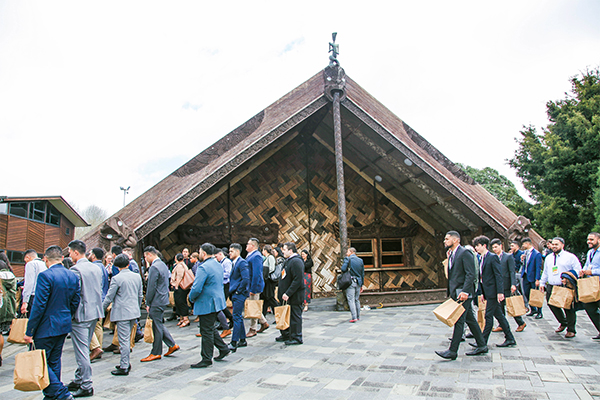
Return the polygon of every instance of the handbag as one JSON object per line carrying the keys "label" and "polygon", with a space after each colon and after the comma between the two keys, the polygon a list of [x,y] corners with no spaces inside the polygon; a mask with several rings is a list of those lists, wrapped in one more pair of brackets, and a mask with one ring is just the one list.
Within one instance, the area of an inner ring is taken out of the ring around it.
{"label": "handbag", "polygon": [[573,290],[560,286],[553,286],[552,291],[548,304],[557,307],[565,309],[571,309],[574,299],[574,295]]}
{"label": "handbag", "polygon": [[460,318],[465,311],[464,307],[459,303],[450,298],[443,303],[434,310],[433,311],[434,315],[441,321],[450,327],[453,327],[454,325]]}
{"label": "handbag", "polygon": [[339,274],[337,281],[338,289],[341,290],[345,290],[351,286],[352,282],[352,277],[350,273],[350,269],[347,270],[340,275]]}
{"label": "handbag", "polygon": [[515,317],[524,315],[528,312],[524,302],[523,296],[517,291],[518,294],[506,297],[506,311],[508,316]]}
{"label": "handbag", "polygon": [[290,319],[291,309],[290,305],[286,304],[285,305],[285,301],[284,304],[280,306],[275,307],[274,310],[276,322],[276,328],[280,330],[284,330],[290,328]]}
{"label": "handbag", "polygon": [[15,390],[26,391],[35,391],[42,390],[49,386],[50,382],[46,357],[46,353],[44,349],[40,350],[34,350],[16,354],[15,357],[15,364],[13,378]]}
{"label": "handbag", "polygon": [[169,293],[169,302],[168,306],[171,307],[175,307],[174,293],[175,292],[171,291]]}
{"label": "handbag", "polygon": [[24,339],[26,332],[28,322],[28,318],[14,318],[12,322],[9,335],[7,341],[14,344],[27,344]]}
{"label": "handbag", "polygon": [[539,308],[543,307],[544,303],[544,293],[543,293],[539,290],[535,289],[531,289],[530,291],[529,298],[529,305],[533,307],[539,307]]}
{"label": "handbag", "polygon": [[184,274],[184,275],[179,285],[179,287],[185,290],[189,289],[193,285],[195,277],[191,269],[188,269]]}
{"label": "handbag", "polygon": [[600,300],[600,280],[598,276],[590,276],[590,277],[578,279],[577,285],[578,291],[579,301],[586,303],[590,303],[595,302]]}
{"label": "handbag", "polygon": [[249,319],[256,319],[260,318],[262,314],[263,304],[263,300],[254,300],[246,299],[244,306],[244,318]]}

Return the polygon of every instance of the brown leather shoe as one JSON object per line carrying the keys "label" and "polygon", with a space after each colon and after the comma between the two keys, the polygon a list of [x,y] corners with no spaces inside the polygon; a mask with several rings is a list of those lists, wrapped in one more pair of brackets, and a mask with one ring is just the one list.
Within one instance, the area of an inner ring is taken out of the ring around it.
{"label": "brown leather shoe", "polygon": [[555,331],[556,333],[560,333],[564,331],[567,327],[567,326],[561,324]]}
{"label": "brown leather shoe", "polygon": [[503,330],[501,326],[498,326],[491,331],[495,332],[502,332]]}
{"label": "brown leather shoe", "polygon": [[197,337],[202,337],[202,334],[201,333],[197,333],[196,336]]}
{"label": "brown leather shoe", "polygon": [[142,362],[147,362],[161,359],[161,355],[156,355],[150,354],[150,355],[140,360]]}
{"label": "brown leather shoe", "polygon": [[165,358],[167,356],[169,356],[180,349],[180,345],[179,347],[176,343],[174,346],[170,347],[166,353],[164,354]]}
{"label": "brown leather shoe", "polygon": [[101,348],[95,348],[97,349],[93,349],[90,353],[90,361],[101,358],[103,352]]}
{"label": "brown leather shoe", "polygon": [[516,332],[521,332],[525,329],[526,325],[526,323],[523,324],[519,326],[518,327],[516,330]]}
{"label": "brown leather shoe", "polygon": [[247,335],[246,333],[246,338],[249,338],[257,335],[257,331],[253,329],[249,329]]}
{"label": "brown leather shoe", "polygon": [[263,324],[261,324],[261,328],[256,332],[259,333],[260,333],[264,331],[269,328],[269,324],[266,322]]}
{"label": "brown leather shoe", "polygon": [[576,334],[572,332],[568,332],[565,334],[565,338],[571,338],[575,337]]}
{"label": "brown leather shoe", "polygon": [[220,335],[221,338],[224,338],[230,335],[231,335],[232,331],[230,329],[226,329],[225,331],[224,329]]}

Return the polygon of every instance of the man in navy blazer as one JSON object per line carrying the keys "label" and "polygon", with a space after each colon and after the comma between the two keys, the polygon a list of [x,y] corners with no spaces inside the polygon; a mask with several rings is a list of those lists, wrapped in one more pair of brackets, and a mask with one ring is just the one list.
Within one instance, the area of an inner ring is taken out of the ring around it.
{"label": "man in navy blazer", "polygon": [[34,299],[24,339],[28,343],[35,342],[35,349],[45,349],[50,383],[43,391],[45,398],[56,399],[73,399],[72,395],[64,384],[60,381],[61,371],[61,356],[65,338],[72,328],[71,322],[77,311],[80,301],[80,287],[78,278],[74,273],[66,269],[62,263],[63,258],[62,249],[58,246],[50,246],[45,253],[46,265],[50,267],[38,275]]}
{"label": "man in navy blazer", "polygon": [[[259,250],[259,243],[257,238],[250,238],[247,243],[246,249],[248,253],[246,259],[249,266],[250,274],[249,300],[259,300],[264,287],[263,266],[263,258]],[[252,337],[259,333],[260,333],[269,328],[267,321],[262,313],[259,319],[251,319],[247,337]],[[260,329],[256,329],[259,322],[261,326]]]}
{"label": "man in navy blazer", "polygon": [[[522,247],[524,250],[524,261],[523,259],[524,266],[522,271],[523,285],[523,295],[528,303],[530,295],[530,290],[539,287],[539,283],[541,276],[541,271],[543,262],[541,253],[535,249],[530,238],[522,238]],[[541,307],[531,307],[530,313],[526,316],[535,316],[536,320],[543,318],[542,309]]]}
{"label": "man in navy blazer", "polygon": [[241,245],[237,243],[230,244],[229,252],[232,263],[232,268],[230,276],[230,284],[229,289],[233,307],[233,330],[232,337],[229,348],[232,352],[236,351],[238,347],[243,347],[247,346],[244,322],[242,314],[244,310],[244,304],[249,294],[249,270],[247,262],[240,256],[242,249]]}
{"label": "man in navy blazer", "polygon": [[200,330],[202,337],[201,355],[202,359],[199,363],[191,365],[192,368],[205,368],[212,364],[213,353],[216,346],[219,351],[219,356],[214,359],[220,361],[231,352],[221,337],[215,325],[217,313],[226,308],[226,304],[223,286],[223,269],[221,265],[214,257],[216,250],[215,246],[209,243],[204,243],[199,250],[199,259],[204,262],[197,268],[195,279],[189,294],[189,299],[194,305],[194,314],[199,316]]}

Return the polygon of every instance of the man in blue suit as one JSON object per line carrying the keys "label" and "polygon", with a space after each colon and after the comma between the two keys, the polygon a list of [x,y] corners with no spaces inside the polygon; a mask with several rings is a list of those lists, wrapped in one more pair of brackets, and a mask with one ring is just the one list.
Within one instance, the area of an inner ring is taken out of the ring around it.
{"label": "man in blue suit", "polygon": [[74,399],[68,389],[61,381],[61,356],[65,338],[72,328],[71,322],[77,311],[80,301],[80,290],[79,281],[76,275],[64,267],[62,263],[63,258],[62,249],[58,246],[50,246],[45,253],[46,264],[49,268],[38,275],[34,299],[24,339],[28,343],[35,342],[36,349],[45,349],[50,383],[43,391],[45,398],[54,399]]}
{"label": "man in blue suit", "polygon": [[[259,244],[258,239],[250,238],[247,243],[246,249],[248,253],[246,259],[249,266],[250,274],[249,300],[259,300],[264,287],[263,266],[263,258],[259,250]],[[251,319],[247,337],[252,337],[268,328],[270,326],[262,313],[259,319]],[[260,329],[256,329],[259,322],[261,326]]]}
{"label": "man in blue suit", "polygon": [[[539,282],[541,277],[542,259],[540,252],[535,249],[530,238],[522,238],[522,247],[524,250],[524,266],[522,271],[523,285],[523,294],[527,302],[529,302],[530,290],[539,287]],[[543,318],[542,309],[541,307],[531,307],[530,313],[526,316],[535,316],[536,320]]]}
{"label": "man in blue suit", "polygon": [[200,247],[199,254],[199,259],[204,262],[197,268],[195,279],[189,294],[189,299],[194,305],[194,314],[199,316],[202,339],[201,353],[202,359],[199,363],[191,365],[191,368],[205,368],[211,365],[215,346],[219,351],[219,356],[214,359],[220,361],[231,352],[221,337],[215,325],[217,314],[226,307],[223,285],[223,269],[221,265],[214,257],[216,250],[215,246],[209,243],[205,243]]}
{"label": "man in blue suit", "polygon": [[249,270],[247,262],[240,256],[242,248],[237,242],[230,245],[229,252],[232,263],[232,268],[230,276],[230,284],[229,289],[233,307],[233,330],[231,342],[229,348],[232,352],[236,351],[238,347],[243,347],[247,346],[244,322],[242,314],[244,310],[245,301],[248,297],[249,293]]}

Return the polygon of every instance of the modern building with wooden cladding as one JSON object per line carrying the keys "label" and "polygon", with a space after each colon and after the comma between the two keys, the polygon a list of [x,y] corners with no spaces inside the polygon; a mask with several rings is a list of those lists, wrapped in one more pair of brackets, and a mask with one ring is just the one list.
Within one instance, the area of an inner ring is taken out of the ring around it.
{"label": "modern building with wooden cladding", "polygon": [[29,249],[34,249],[41,255],[50,245],[58,245],[65,249],[74,236],[74,228],[88,226],[87,222],[60,196],[38,197],[12,197],[0,196],[0,248],[6,252],[16,276],[20,277],[24,276],[24,252]]}
{"label": "modern building with wooden cladding", "polygon": [[[448,229],[462,232],[464,244],[480,234],[503,238],[529,236],[538,244],[541,240],[524,219],[519,218],[411,128],[344,73],[339,66],[330,66],[318,73],[196,156],[82,238],[91,246],[100,245],[107,249],[115,243],[136,247],[138,258],[144,246],[155,245],[170,260],[185,247],[195,250],[205,241],[223,247],[233,242],[245,244],[249,237],[256,237],[263,243],[295,242],[299,249],[308,249],[314,260],[313,289],[315,297],[335,295],[336,270],[341,264],[341,247],[353,246],[366,264],[364,303],[408,304],[438,301],[445,297],[446,283],[442,262],[445,257],[442,240]],[[333,108],[330,93],[332,76],[344,85],[340,110],[348,244],[341,246],[337,190]]]}

